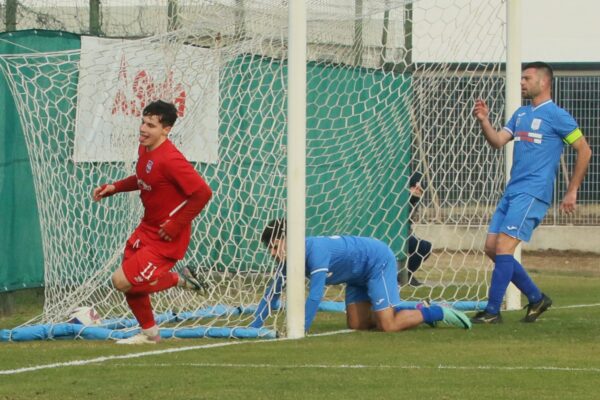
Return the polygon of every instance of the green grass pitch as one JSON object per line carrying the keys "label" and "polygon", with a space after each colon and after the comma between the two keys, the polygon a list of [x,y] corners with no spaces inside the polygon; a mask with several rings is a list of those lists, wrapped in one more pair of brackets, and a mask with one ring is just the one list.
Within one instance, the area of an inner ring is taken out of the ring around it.
{"label": "green grass pitch", "polygon": [[[345,325],[344,315],[319,313],[312,336],[299,340],[263,341],[223,341],[212,339],[184,340],[167,340],[156,346],[122,347],[109,342],[83,341],[51,341],[20,343],[0,343],[0,400],[62,399],[314,399],[600,399],[600,303],[600,276],[546,272],[532,276],[554,300],[554,306],[533,325],[519,322],[525,311],[505,312],[505,324],[494,326],[476,326],[470,331],[442,327],[434,329],[424,326],[403,333],[353,332],[318,336],[322,333],[344,331]],[[22,315],[0,319],[0,327],[12,327]]]}

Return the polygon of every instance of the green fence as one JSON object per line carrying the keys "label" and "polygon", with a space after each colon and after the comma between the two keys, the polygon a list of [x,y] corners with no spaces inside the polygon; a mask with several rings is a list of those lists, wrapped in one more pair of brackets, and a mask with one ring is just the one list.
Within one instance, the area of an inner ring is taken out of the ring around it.
{"label": "green fence", "polygon": [[[0,122],[0,291],[5,291],[42,286],[44,275],[41,236],[32,175],[25,141],[15,104],[7,85],[4,74],[0,74],[0,108],[2,112]],[[66,33],[31,30],[19,32],[0,33],[0,54],[14,54],[66,50],[80,48],[80,36]]]}

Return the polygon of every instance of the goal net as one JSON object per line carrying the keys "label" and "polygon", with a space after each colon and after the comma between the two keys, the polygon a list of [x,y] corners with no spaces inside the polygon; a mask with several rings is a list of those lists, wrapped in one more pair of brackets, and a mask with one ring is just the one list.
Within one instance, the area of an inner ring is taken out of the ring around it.
{"label": "goal net", "polygon": [[[186,256],[175,268],[194,267],[208,282],[207,292],[199,294],[174,288],[151,297],[161,328],[184,332],[194,328],[246,328],[253,319],[253,312],[278,267],[260,243],[260,234],[269,220],[285,216],[287,156],[287,97],[287,1],[186,1],[144,7],[144,29],[152,35],[133,40],[82,37],[79,50],[0,56],[0,67],[10,86],[25,134],[34,177],[44,245],[46,298],[43,315],[34,322],[63,323],[76,306],[93,306],[111,327],[136,327],[123,296],[112,288],[109,277],[120,264],[125,241],[143,214],[138,193],[120,194],[96,203],[91,200],[91,190],[101,183],[112,182],[134,173],[140,110],[153,99],[175,102],[180,115],[171,137],[213,189],[213,199],[194,222],[192,240]],[[402,300],[476,303],[486,298],[491,265],[482,251],[485,228],[504,184],[503,155],[487,146],[471,113],[474,99],[484,97],[493,111],[493,123],[498,127],[502,122],[505,3],[499,0],[350,1],[346,0],[307,1],[307,144],[306,235],[371,235],[391,245],[401,271],[407,270],[409,236],[433,242],[433,251],[413,275],[422,285],[402,284]],[[258,337],[276,331],[285,334],[285,307],[275,307]],[[411,212],[409,182],[415,172],[422,174],[423,195],[416,211]],[[325,300],[342,301],[342,287],[329,288]],[[105,35],[120,36],[115,20],[106,19]],[[115,8],[105,11],[107,18],[118,13]],[[225,335],[239,336],[235,329]]]}

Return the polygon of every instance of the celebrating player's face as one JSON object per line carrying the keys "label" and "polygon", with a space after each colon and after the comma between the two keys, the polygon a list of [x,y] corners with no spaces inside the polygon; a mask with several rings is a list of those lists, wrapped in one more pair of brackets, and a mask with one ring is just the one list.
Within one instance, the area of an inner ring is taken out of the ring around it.
{"label": "celebrating player's face", "polygon": [[164,127],[159,120],[159,116],[153,115],[146,115],[148,116],[143,116],[139,131],[139,143],[150,151],[155,149],[166,140],[171,127]]}

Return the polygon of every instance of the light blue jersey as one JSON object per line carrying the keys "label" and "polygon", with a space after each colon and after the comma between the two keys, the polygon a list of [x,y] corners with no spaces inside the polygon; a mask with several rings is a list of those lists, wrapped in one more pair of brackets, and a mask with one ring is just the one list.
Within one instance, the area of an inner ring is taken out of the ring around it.
{"label": "light blue jersey", "polygon": [[323,272],[326,277],[325,281],[326,285],[334,285],[342,283],[351,284],[364,284],[373,274],[383,268],[381,261],[386,261],[390,251],[386,244],[378,240],[366,237],[348,236],[319,236],[319,237],[306,237],[306,258],[305,262],[307,278],[311,279],[313,275]]}
{"label": "light blue jersey", "polygon": [[564,147],[564,143],[571,144],[582,136],[575,120],[568,112],[557,106],[553,101],[549,100],[535,107],[530,105],[520,107],[512,116],[504,128],[513,136],[514,142],[513,163],[511,171],[511,176],[506,188],[505,194],[526,193],[548,204],[551,202],[553,186],[561,155]]}
{"label": "light blue jersey", "polygon": [[346,284],[346,305],[359,302],[371,302],[374,311],[396,306],[400,303],[399,291],[397,283],[397,266],[395,257],[392,251],[385,243],[372,238],[352,236],[331,236],[327,237],[306,237],[306,275],[310,280],[310,288],[305,310],[305,324],[307,331],[312,323],[325,289],[326,285]]}
{"label": "light blue jersey", "polygon": [[[316,314],[325,290],[326,285],[346,284],[346,305],[358,302],[370,302],[375,311],[396,306],[400,303],[399,291],[397,283],[397,266],[395,257],[392,251],[385,243],[372,238],[352,236],[320,236],[318,237],[307,237],[305,243],[306,256],[305,263],[305,275],[310,280],[309,291],[305,307],[305,330],[309,329]],[[254,321],[249,325],[253,327],[261,327],[264,321],[276,306],[284,285],[286,270],[283,264],[277,272],[274,280],[269,286],[257,308]]]}

